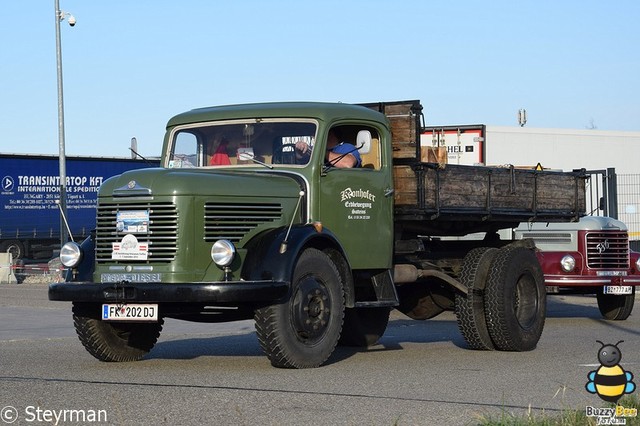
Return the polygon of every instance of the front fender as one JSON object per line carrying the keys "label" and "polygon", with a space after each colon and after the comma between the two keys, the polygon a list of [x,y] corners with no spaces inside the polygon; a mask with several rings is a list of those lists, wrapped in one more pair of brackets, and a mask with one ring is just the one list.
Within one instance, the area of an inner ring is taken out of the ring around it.
{"label": "front fender", "polygon": [[[585,268],[585,263],[583,255],[579,252],[559,251],[539,251],[536,253],[544,274],[547,275],[564,275],[569,276],[582,275]],[[562,270],[561,265],[561,260],[565,255],[569,255],[573,256],[576,262],[576,267],[572,272],[568,273]]]}
{"label": "front fender", "polygon": [[80,245],[83,257],[80,263],[76,268],[70,269],[66,269],[64,276],[66,282],[77,281],[93,281],[93,274],[95,270],[95,233],[91,232],[90,234]]}
{"label": "front fender", "polygon": [[337,250],[344,256],[344,251],[334,234],[325,229],[319,232],[311,225],[301,225],[292,227],[289,233],[286,245],[282,251],[282,245],[287,232],[287,227],[277,228],[258,235],[246,245],[247,253],[242,272],[242,278],[246,280],[271,280],[291,282],[292,277],[296,262],[301,252],[308,247],[313,247],[323,250],[330,248]]}

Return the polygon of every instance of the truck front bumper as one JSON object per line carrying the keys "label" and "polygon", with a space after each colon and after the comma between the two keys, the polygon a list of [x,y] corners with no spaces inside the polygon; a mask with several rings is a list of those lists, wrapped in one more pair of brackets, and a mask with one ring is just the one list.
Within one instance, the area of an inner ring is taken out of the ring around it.
{"label": "truck front bumper", "polygon": [[544,277],[546,286],[558,286],[562,287],[583,286],[603,286],[607,285],[620,286],[636,286],[640,285],[640,276],[636,275],[616,276],[601,276],[583,275],[579,276],[555,275],[545,275]]}
{"label": "truck front bumper", "polygon": [[274,302],[288,295],[289,284],[285,282],[268,280],[270,281],[234,281],[199,283],[131,283],[127,282],[117,283],[71,282],[54,283],[49,285],[48,300],[61,301],[108,303],[208,303],[245,304]]}

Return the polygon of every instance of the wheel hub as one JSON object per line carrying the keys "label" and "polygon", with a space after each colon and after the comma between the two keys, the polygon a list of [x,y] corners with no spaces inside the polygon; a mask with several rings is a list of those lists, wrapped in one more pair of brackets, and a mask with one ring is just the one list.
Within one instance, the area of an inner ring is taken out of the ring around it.
{"label": "wheel hub", "polygon": [[330,299],[328,291],[323,284],[313,277],[308,277],[301,281],[293,298],[292,311],[293,309],[292,321],[299,338],[304,341],[316,341],[322,337],[328,325],[330,313]]}
{"label": "wheel hub", "polygon": [[536,318],[536,314],[539,308],[538,303],[537,290],[534,278],[526,275],[519,279],[516,286],[515,301],[515,305],[514,307],[517,321],[518,321],[522,328],[527,329],[534,325]]}

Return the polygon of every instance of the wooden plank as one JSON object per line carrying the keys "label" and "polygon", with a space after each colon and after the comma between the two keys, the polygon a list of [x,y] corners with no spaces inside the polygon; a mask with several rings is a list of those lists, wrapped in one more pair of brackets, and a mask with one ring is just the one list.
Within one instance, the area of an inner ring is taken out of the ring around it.
{"label": "wooden plank", "polygon": [[[387,112],[387,116],[390,122],[392,138],[393,158],[416,158],[417,141],[416,130],[416,116],[410,111],[410,106],[406,106],[409,111],[401,111],[397,114]],[[397,110],[400,108],[393,108]]]}
{"label": "wooden plank", "polygon": [[[461,214],[470,211],[483,212],[490,214],[494,212],[535,215],[540,212],[556,212],[564,214],[574,212],[584,212],[585,205],[584,190],[584,179],[570,173],[546,172],[505,168],[447,165],[443,169],[421,163],[416,163],[413,169],[410,165],[394,166],[395,191],[395,201],[397,205],[412,206],[430,211],[459,210]],[[423,174],[424,205],[419,207],[418,178]]]}
{"label": "wooden plank", "polygon": [[394,166],[393,170],[394,176],[394,185],[395,189],[394,194],[394,200],[397,205],[417,205],[417,179],[415,173],[410,166]]}
{"label": "wooden plank", "polygon": [[381,112],[386,115],[390,123],[392,142],[393,158],[412,159],[417,158],[420,147],[419,146],[419,112],[420,104],[416,101],[368,104],[363,104],[366,106],[377,111]]}
{"label": "wooden plank", "polygon": [[444,146],[432,147],[434,146],[421,146],[421,162],[436,163],[442,166],[448,162],[448,157],[447,148]]}

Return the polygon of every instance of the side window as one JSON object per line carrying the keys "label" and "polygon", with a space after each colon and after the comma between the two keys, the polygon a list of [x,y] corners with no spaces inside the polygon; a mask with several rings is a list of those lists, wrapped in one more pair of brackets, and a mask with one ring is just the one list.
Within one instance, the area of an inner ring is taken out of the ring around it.
{"label": "side window", "polygon": [[[335,148],[329,150],[340,156],[353,155],[358,161],[356,168],[360,169],[379,170],[381,167],[381,159],[380,140],[378,131],[373,127],[358,125],[342,125],[331,128],[328,136],[327,147],[335,146]],[[335,167],[341,167],[339,163],[335,163]],[[330,157],[327,162],[332,162]],[[335,154],[332,158],[336,158]]]}
{"label": "side window", "polygon": [[198,166],[198,141],[195,134],[187,132],[180,132],[176,137],[171,158],[168,167],[171,168],[192,168]]}

